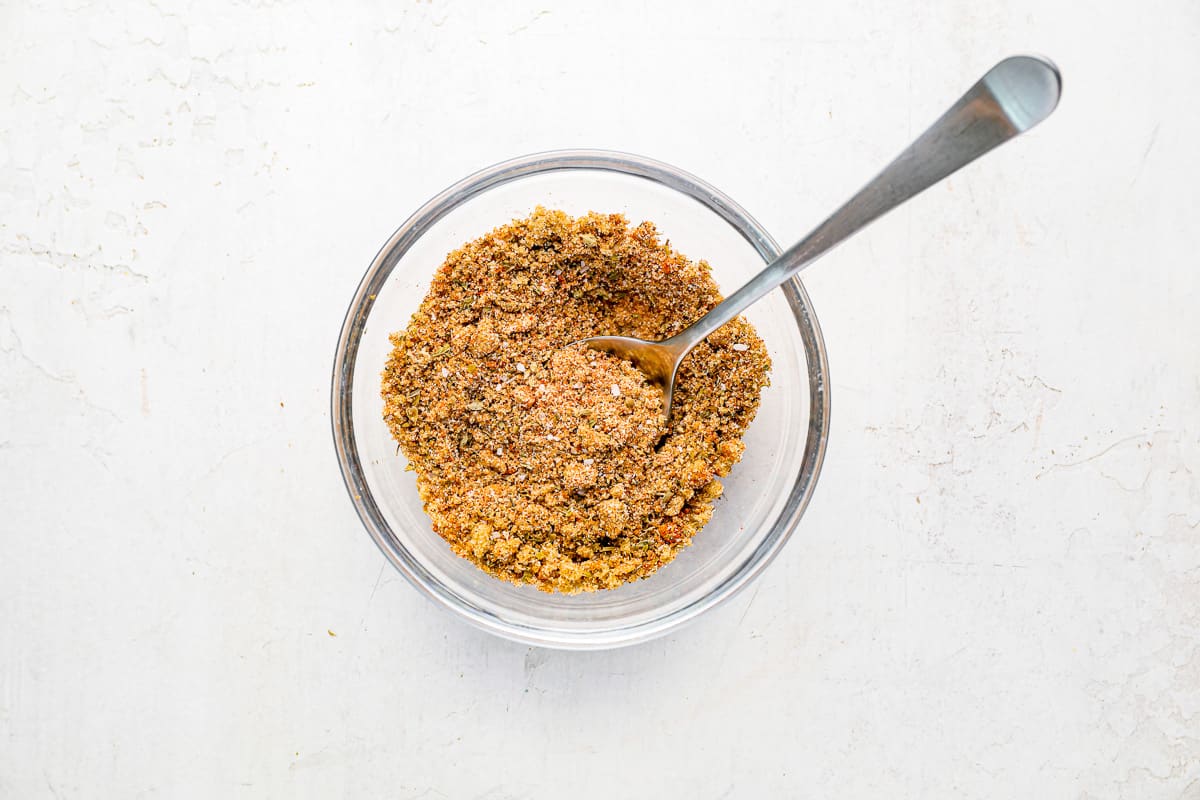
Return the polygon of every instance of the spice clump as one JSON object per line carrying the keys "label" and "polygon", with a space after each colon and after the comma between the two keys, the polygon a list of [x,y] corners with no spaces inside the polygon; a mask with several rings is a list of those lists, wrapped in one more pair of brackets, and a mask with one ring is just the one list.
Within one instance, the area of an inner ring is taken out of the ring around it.
{"label": "spice clump", "polygon": [[709,520],[724,477],[743,454],[741,436],[757,410],[771,362],[763,343],[745,319],[732,320],[695,348],[680,367],[669,426],[661,421],[661,392],[627,361],[571,343],[589,336],[614,333],[655,340],[674,335],[722,299],[705,261],[691,261],[661,241],[652,222],[630,226],[622,215],[590,213],[577,218],[540,207],[530,216],[503,226],[449,254],[407,328],[391,336],[393,348],[381,378],[385,421],[407,458],[434,529],[454,551],[500,579],[566,593],[613,588],[648,575],[674,558]]}

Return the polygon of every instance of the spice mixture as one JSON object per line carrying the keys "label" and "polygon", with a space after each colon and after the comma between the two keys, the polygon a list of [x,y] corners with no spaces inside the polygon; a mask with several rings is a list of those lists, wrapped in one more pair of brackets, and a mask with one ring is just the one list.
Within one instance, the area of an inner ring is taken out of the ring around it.
{"label": "spice mixture", "polygon": [[458,553],[499,578],[565,593],[611,588],[648,575],[674,558],[709,520],[724,477],[743,454],[742,434],[755,415],[770,366],[766,348],[749,323],[738,317],[692,350],[680,369],[669,426],[661,421],[661,392],[627,361],[571,343],[594,334],[623,334],[654,340],[676,334],[722,299],[704,261],[692,262],[661,241],[652,222],[631,227],[623,216],[591,213],[578,218],[539,207],[530,217],[507,224],[449,254],[407,329],[392,335],[393,350],[381,378],[385,420],[416,473],[418,489],[435,530]]}

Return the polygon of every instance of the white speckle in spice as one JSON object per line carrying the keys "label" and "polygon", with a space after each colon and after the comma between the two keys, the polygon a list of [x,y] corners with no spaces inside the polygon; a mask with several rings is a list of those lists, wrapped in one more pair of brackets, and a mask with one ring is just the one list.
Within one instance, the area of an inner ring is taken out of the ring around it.
{"label": "white speckle in spice", "polygon": [[621,397],[621,392],[620,387],[616,384],[611,385],[611,393],[613,397]]}
{"label": "white speckle in spice", "polygon": [[559,441],[559,437],[556,436],[552,434],[547,434],[545,438],[549,441]]}
{"label": "white speckle in spice", "polygon": [[594,463],[594,459],[590,458],[586,458],[581,462],[585,465],[590,465]]}
{"label": "white speckle in spice", "polygon": [[743,352],[749,350],[749,345],[742,343],[733,344],[731,349],[738,352]]}
{"label": "white speckle in spice", "polygon": [[446,367],[442,367],[440,372],[441,376],[441,377],[445,377],[449,376],[449,371]]}

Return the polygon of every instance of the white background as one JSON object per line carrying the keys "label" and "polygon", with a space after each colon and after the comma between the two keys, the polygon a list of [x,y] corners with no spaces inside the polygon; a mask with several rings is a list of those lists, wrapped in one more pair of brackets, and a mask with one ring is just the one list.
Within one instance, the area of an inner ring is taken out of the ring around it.
{"label": "white background", "polygon": [[[537,3],[98,3],[0,4],[0,797],[465,797],[1200,798],[1200,196],[1200,7],[1192,0],[1152,0],[1127,7],[1069,2]],[[1053,56],[1065,73],[1065,99],[1050,121],[884,220],[806,275],[832,358],[832,441],[815,500],[785,552],[753,587],[688,629],[647,645],[603,654],[538,651],[485,636],[434,608],[392,571],[361,529],[342,487],[329,437],[328,380],[337,330],[354,287],[382,241],[423,200],[469,172],[510,155],[574,145],[626,149],[683,166],[732,194],[784,242],[799,236],[850,193],[1001,56],[1027,50]]]}

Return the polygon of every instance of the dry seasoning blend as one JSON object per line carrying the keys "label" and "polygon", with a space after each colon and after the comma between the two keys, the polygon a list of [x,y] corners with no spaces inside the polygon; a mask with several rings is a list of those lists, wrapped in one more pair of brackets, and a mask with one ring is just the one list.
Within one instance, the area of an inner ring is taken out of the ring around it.
{"label": "dry seasoning blend", "polygon": [[578,218],[539,207],[530,217],[507,224],[449,254],[407,329],[392,335],[393,350],[381,378],[385,420],[417,475],[417,486],[435,530],[460,555],[502,579],[568,593],[614,587],[648,575],[675,557],[712,516],[712,503],[723,491],[717,477],[726,475],[744,451],[740,437],[756,412],[771,363],[762,341],[743,318],[731,321],[694,349],[681,367],[669,429],[663,431],[660,394],[629,362],[570,343],[591,335],[616,333],[655,340],[676,334],[722,299],[704,261],[693,262],[660,241],[652,222],[630,227],[623,216],[591,213]]}

